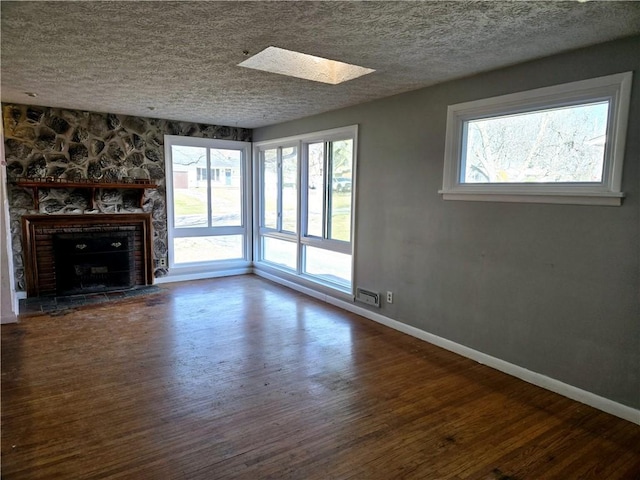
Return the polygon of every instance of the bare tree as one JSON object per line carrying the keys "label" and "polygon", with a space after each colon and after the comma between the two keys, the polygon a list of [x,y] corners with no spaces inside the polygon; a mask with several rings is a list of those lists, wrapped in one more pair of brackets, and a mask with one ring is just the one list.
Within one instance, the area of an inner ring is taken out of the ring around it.
{"label": "bare tree", "polygon": [[602,175],[604,146],[606,138],[608,103],[602,102],[589,105],[551,109],[543,111],[470,121],[467,125],[467,143],[465,173],[465,181],[471,183],[584,182],[601,181]]}

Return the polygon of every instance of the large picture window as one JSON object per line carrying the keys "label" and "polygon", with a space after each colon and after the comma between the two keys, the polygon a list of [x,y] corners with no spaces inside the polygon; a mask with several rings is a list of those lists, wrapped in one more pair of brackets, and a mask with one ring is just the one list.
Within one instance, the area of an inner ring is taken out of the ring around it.
{"label": "large picture window", "polygon": [[625,73],[449,106],[448,115],[443,188],[440,192],[446,200],[481,200],[620,205],[623,194],[621,190],[621,178],[632,73]]}
{"label": "large picture window", "polygon": [[258,222],[257,262],[286,271],[343,291],[352,293],[352,236],[356,146],[356,126],[339,129],[272,141],[257,143],[255,151],[258,198],[257,214]]}
{"label": "large picture window", "polygon": [[248,261],[249,244],[248,227],[249,206],[247,199],[247,166],[250,147],[249,143],[176,136],[165,136],[165,151],[167,175],[167,200],[169,251],[169,267],[191,267],[211,265],[223,261]]}

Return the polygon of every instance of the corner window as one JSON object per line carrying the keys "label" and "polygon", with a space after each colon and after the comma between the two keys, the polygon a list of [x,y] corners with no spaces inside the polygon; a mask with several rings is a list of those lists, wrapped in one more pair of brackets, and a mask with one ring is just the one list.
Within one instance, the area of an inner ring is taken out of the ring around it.
{"label": "corner window", "polygon": [[265,142],[256,143],[256,173],[258,192],[257,224],[258,228],[257,253],[257,263],[284,270],[288,272],[345,292],[352,292],[352,237],[356,132],[356,126],[339,129]]}
{"label": "corner window", "polygon": [[440,192],[445,200],[462,200],[619,205],[624,195],[621,191],[621,178],[632,74],[628,72],[599,78],[449,106],[448,113],[443,188]]}
{"label": "corner window", "polygon": [[165,136],[165,154],[167,178],[167,201],[169,252],[169,267],[188,267],[213,265],[221,261],[248,261],[248,247],[249,237],[247,228],[249,215],[247,168],[249,144],[244,142],[173,136]]}

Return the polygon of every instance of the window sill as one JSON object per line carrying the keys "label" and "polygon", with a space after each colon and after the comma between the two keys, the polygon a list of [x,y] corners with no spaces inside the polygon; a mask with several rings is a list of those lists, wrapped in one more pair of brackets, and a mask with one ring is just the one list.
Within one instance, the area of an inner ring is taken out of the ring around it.
{"label": "window sill", "polygon": [[441,190],[437,193],[442,194],[443,200],[494,202],[524,203],[564,204],[575,205],[612,206],[620,206],[624,197],[624,193],[598,192],[589,193],[579,192],[546,192],[542,193],[491,191],[480,192],[476,191],[463,191]]}
{"label": "window sill", "polygon": [[188,274],[204,272],[213,272],[247,268],[252,266],[251,262],[243,259],[232,259],[230,260],[222,260],[206,262],[200,262],[177,264],[173,264],[169,266],[167,276]]}
{"label": "window sill", "polygon": [[308,281],[322,286],[344,294],[351,295],[352,293],[352,287],[348,285],[339,284],[320,277],[308,274],[301,274],[300,277]]}
{"label": "window sill", "polygon": [[348,296],[344,298],[350,298],[353,296],[352,287],[339,284],[327,281],[319,277],[302,273],[300,275],[295,271],[277,264],[261,260],[254,262],[254,273],[257,271],[265,271],[272,275],[280,276],[287,279],[287,280],[305,287],[319,286],[331,291]]}

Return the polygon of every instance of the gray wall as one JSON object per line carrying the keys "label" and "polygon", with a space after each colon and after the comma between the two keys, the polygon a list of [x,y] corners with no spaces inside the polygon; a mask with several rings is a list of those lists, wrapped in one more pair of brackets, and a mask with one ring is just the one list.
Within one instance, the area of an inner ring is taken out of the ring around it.
{"label": "gray wall", "polygon": [[[640,129],[640,36],[544,59],[293,122],[254,130],[254,142],[359,123],[355,282],[360,286],[395,293],[393,305],[383,305],[382,314],[439,336],[632,407],[640,408],[640,182],[638,133]],[[446,108],[451,104],[626,71],[635,70],[622,186],[627,195],[622,207],[521,204],[443,201],[437,192],[442,185]]]}

